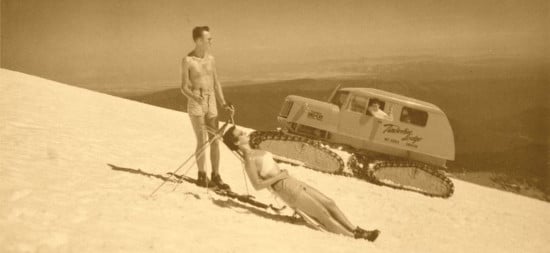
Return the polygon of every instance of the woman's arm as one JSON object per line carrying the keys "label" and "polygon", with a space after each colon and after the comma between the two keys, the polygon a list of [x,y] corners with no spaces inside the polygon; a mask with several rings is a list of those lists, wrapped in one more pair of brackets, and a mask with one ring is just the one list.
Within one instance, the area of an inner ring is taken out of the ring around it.
{"label": "woman's arm", "polygon": [[268,187],[276,182],[280,180],[288,177],[288,175],[287,171],[283,171],[275,176],[271,178],[266,179],[262,179],[259,175],[258,171],[258,167],[261,166],[261,161],[257,161],[257,159],[253,159],[255,160],[249,161],[245,164],[245,168],[248,176],[255,190],[260,190]]}
{"label": "woman's arm", "polygon": [[304,162],[302,162],[298,160],[292,159],[285,157],[274,155],[272,155],[274,160],[277,162],[281,161],[285,163],[288,163],[294,166],[304,166]]}

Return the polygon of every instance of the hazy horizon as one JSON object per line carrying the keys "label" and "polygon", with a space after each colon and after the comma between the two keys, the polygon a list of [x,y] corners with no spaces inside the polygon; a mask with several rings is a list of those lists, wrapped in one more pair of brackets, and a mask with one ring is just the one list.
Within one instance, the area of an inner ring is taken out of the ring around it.
{"label": "hazy horizon", "polygon": [[1,8],[1,61],[2,67],[93,89],[126,88],[130,90],[148,85],[158,88],[180,82],[180,58],[193,48],[190,31],[196,25],[210,25],[214,39],[214,52],[222,80],[269,79],[270,73],[281,78],[285,72],[298,77],[300,72],[308,73],[316,62],[330,60],[340,61],[370,57],[427,55],[451,57],[494,56],[510,56],[528,58],[548,57],[548,4],[544,1],[449,1],[444,3],[437,1],[423,1],[412,3],[393,1],[302,1],[298,2],[200,1],[71,1],[3,0]]}

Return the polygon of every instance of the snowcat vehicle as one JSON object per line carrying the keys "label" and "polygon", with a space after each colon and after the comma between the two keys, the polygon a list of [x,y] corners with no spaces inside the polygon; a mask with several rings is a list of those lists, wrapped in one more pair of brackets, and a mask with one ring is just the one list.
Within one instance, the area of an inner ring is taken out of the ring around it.
{"label": "snowcat vehicle", "polygon": [[[327,173],[358,177],[377,184],[418,192],[426,195],[447,198],[454,193],[454,184],[444,173],[447,161],[454,160],[455,152],[453,131],[444,112],[433,104],[404,96],[372,88],[343,88],[337,87],[326,102],[293,95],[287,96],[278,115],[278,121],[281,127],[278,131],[257,131],[250,134],[251,147],[269,151],[278,157],[282,157],[281,161],[300,164],[305,167]],[[347,156],[347,163],[343,162]]]}

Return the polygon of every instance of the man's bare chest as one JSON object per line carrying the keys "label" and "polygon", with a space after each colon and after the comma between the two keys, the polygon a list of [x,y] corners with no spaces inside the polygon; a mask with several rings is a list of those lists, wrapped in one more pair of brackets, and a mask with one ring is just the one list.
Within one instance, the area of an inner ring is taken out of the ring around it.
{"label": "man's bare chest", "polygon": [[189,62],[189,68],[190,74],[195,75],[210,75],[213,73],[213,69],[212,62],[208,60],[196,59],[192,58]]}

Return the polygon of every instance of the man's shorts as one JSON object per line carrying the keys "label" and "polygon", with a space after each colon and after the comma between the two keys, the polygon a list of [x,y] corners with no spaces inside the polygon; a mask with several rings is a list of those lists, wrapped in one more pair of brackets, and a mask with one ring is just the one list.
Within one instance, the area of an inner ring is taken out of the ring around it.
{"label": "man's shorts", "polygon": [[188,98],[187,111],[190,116],[205,116],[208,118],[217,117],[218,113],[217,109],[216,98],[214,92],[210,91],[206,92],[198,89],[191,91],[196,95],[201,96],[201,92],[203,99],[201,104],[192,98]]}

